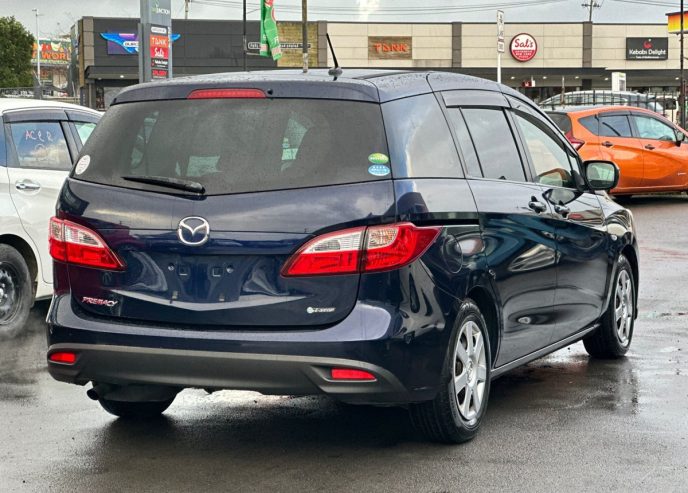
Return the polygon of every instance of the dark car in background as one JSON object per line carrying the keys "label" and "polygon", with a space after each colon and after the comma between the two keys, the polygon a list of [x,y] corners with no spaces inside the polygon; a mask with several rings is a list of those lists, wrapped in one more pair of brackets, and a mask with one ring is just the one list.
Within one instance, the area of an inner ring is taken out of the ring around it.
{"label": "dark car in background", "polygon": [[183,78],[131,87],[120,93],[84,148],[58,202],[50,230],[56,290],[48,317],[48,367],[53,378],[78,385],[94,384],[87,393],[111,413],[123,417],[151,417],[164,411],[183,388],[256,390],[268,394],[326,394],[351,404],[408,405],[414,424],[431,439],[458,443],[474,437],[485,413],[492,377],[582,339],[592,356],[621,357],[629,349],[637,310],[638,254],[632,215],[600,192],[615,186],[619,171],[612,162],[582,162],[566,138],[535,105],[516,92],[492,82],[456,74],[346,70],[344,74],[273,72]]}

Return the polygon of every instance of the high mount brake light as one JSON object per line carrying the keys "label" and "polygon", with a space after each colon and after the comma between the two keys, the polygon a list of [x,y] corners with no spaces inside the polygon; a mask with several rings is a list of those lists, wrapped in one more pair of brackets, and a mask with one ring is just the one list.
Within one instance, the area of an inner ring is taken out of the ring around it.
{"label": "high mount brake light", "polygon": [[282,275],[289,277],[294,276],[309,276],[374,272],[396,269],[408,265],[423,254],[440,233],[442,227],[418,227],[410,223],[399,223],[388,225],[348,229],[319,236],[309,241],[290,257],[282,269]]}
{"label": "high mount brake light", "polygon": [[49,232],[49,251],[52,258],[58,261],[109,270],[124,270],[124,264],[97,233],[83,226],[54,217],[50,219]]}
{"label": "high mount brake light", "polygon": [[266,96],[262,90],[256,89],[197,89],[189,93],[186,99],[226,99],[239,98],[237,99],[246,98],[265,98]]}

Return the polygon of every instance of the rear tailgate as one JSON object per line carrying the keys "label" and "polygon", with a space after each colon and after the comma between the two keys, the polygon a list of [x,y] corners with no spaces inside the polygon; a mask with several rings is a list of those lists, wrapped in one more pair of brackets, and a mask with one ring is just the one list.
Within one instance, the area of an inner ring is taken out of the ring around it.
{"label": "rear tailgate", "polygon": [[[279,273],[288,258],[314,234],[395,220],[394,195],[388,161],[379,104],[346,101],[214,99],[194,101],[155,101],[117,105],[111,108],[82,151],[83,164],[68,181],[57,209],[61,218],[90,228],[100,236],[126,265],[123,271],[105,270],[71,264],[67,268],[74,302],[90,313],[111,317],[175,325],[184,328],[232,327],[251,329],[315,327],[336,322],[346,316],[354,306],[358,292],[359,274],[286,278]],[[137,180],[150,176],[193,182],[205,188],[203,193],[186,192]]]}

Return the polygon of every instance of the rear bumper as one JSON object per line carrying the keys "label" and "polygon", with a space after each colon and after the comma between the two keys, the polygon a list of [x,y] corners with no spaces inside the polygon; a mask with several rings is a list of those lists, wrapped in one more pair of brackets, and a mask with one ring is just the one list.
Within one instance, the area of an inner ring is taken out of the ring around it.
{"label": "rear bumper", "polygon": [[[67,350],[76,352],[79,356],[74,366],[49,362],[49,372],[55,379],[72,383],[88,380],[124,385],[134,383],[180,387],[194,387],[210,389],[234,389],[253,390],[268,394],[286,394],[301,395],[325,393],[350,401],[386,401],[403,399],[407,391],[398,379],[384,368],[369,363],[353,360],[324,357],[240,353],[80,344],[57,344],[50,347],[49,353]],[[331,367],[343,367],[365,370],[375,375],[376,381],[335,381],[330,378]]]}
{"label": "rear bumper", "polygon": [[[160,385],[183,388],[230,389],[253,390],[268,394],[308,395],[325,393],[344,401],[367,403],[405,403],[432,399],[436,393],[448,336],[443,324],[427,325],[409,335],[409,318],[391,310],[359,302],[351,313],[338,324],[324,330],[251,332],[243,331],[201,331],[153,327],[88,316],[74,308],[68,295],[54,297],[48,316],[48,355],[57,351],[74,351],[78,360],[72,365],[48,362],[49,373],[57,380],[82,385],[90,381],[119,385],[136,384]],[[334,367],[358,369],[374,374],[376,381],[333,381],[329,370]]]}

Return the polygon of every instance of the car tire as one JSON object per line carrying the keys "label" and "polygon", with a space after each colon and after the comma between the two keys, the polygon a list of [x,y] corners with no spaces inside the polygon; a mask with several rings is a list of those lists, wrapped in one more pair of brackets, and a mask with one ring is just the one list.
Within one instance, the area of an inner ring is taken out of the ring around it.
{"label": "car tire", "polygon": [[104,410],[111,414],[119,417],[125,419],[139,420],[150,419],[158,417],[172,404],[176,396],[163,401],[119,401],[99,398],[98,401]]}
{"label": "car tire", "polygon": [[583,340],[586,351],[593,357],[611,359],[623,357],[629,349],[633,334],[635,318],[636,288],[631,266],[626,256],[620,255],[617,261],[617,270],[611,287],[612,291],[609,305],[600,322],[600,326]]}
{"label": "car tire", "polygon": [[33,300],[33,282],[26,262],[22,255],[14,248],[8,245],[0,244],[0,339],[14,337],[23,329],[29,316]]}
{"label": "car tire", "polygon": [[410,405],[409,409],[412,422],[417,430],[430,440],[445,443],[461,443],[473,439],[477,433],[486,410],[489,395],[491,359],[490,344],[486,322],[478,307],[473,300],[467,299],[462,304],[454,328],[443,366],[440,389],[434,400]]}

